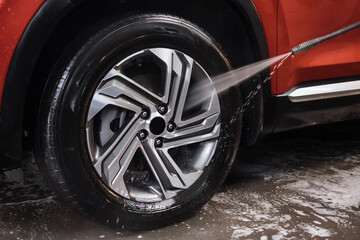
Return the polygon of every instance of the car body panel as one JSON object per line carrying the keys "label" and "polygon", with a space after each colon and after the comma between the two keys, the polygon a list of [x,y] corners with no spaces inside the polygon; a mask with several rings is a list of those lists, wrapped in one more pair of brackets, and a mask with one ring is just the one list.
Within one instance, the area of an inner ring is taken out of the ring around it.
{"label": "car body panel", "polygon": [[[356,0],[347,0],[346,2],[334,0],[320,0],[316,1],[310,0],[253,0],[257,8],[263,24],[268,43],[269,55],[271,57],[289,52],[291,48],[301,43],[330,33],[360,21],[360,1]],[[276,95],[284,93],[300,83],[311,81],[337,78],[360,75],[360,28],[344,34],[322,44],[313,49],[298,55],[285,63],[272,78],[272,93]]]}
{"label": "car body panel", "polygon": [[[316,1],[310,0],[279,0],[278,21],[278,54],[286,53],[291,48],[301,43],[330,33],[360,21],[360,1],[356,0],[339,1],[335,0],[320,0]],[[283,67],[279,69],[276,90],[273,94],[280,94],[284,93],[293,87],[303,82],[360,75],[360,29],[356,29],[327,41],[313,49],[298,55],[285,63]]]}
{"label": "car body panel", "polygon": [[[277,44],[277,14],[278,8],[277,4],[278,0],[252,0],[258,12],[260,18],[262,22],[264,31],[265,32],[268,48],[269,53],[269,57],[274,57],[278,55]],[[276,87],[277,71],[272,77],[271,84],[271,91],[272,93],[276,92]]]}
{"label": "car body panel", "polygon": [[27,26],[37,11],[46,0],[15,0],[17,1],[9,0],[0,0],[0,56],[3,58],[0,62],[0,105],[2,97],[5,81],[10,64],[15,50]]}

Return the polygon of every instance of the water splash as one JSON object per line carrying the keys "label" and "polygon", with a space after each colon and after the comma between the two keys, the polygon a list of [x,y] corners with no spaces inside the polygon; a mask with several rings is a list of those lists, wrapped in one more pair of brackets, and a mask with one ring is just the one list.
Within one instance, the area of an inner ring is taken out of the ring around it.
{"label": "water splash", "polygon": [[218,93],[220,93],[225,90],[242,82],[270,67],[271,65],[276,63],[283,59],[286,59],[289,55],[290,57],[291,53],[286,53],[288,54],[285,54],[268,59],[257,62],[240,68],[234,70],[220,75],[213,78],[213,82],[216,89]]}
{"label": "water splash", "polygon": [[[212,78],[214,86],[218,94],[226,90],[243,82],[253,76],[263,71],[268,68],[273,64],[278,63],[273,68],[269,75],[246,97],[242,109],[243,112],[245,108],[249,104],[251,100],[257,93],[265,83],[271,79],[271,77],[275,72],[284,62],[287,58],[291,56],[291,52],[268,59],[264,60],[242,67],[220,75],[216,76]],[[207,84],[200,84],[193,87],[191,92],[190,99],[188,102],[188,108],[191,108],[205,101],[209,98],[211,94],[204,94],[205,92],[209,93],[209,89],[213,89]]]}

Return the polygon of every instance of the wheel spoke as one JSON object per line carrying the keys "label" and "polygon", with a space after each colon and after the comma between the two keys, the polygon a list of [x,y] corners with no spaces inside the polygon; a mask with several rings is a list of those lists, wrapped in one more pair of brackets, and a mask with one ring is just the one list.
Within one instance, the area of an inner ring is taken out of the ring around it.
{"label": "wheel spoke", "polygon": [[185,139],[193,136],[206,134],[212,131],[219,118],[219,110],[216,108],[217,104],[215,101],[219,101],[213,97],[210,105],[209,110],[203,113],[186,120],[187,121],[183,121],[183,127],[179,128],[172,132],[166,132],[164,138],[167,139]]}
{"label": "wheel spoke", "polygon": [[[120,157],[119,165],[120,169],[117,173],[115,177],[111,180],[111,176],[109,179],[108,183],[111,188],[116,192],[128,198],[130,198],[129,193],[124,180],[124,175],[130,164],[137,150],[141,145],[139,140],[136,138],[134,138],[131,143],[129,147],[125,150],[124,154]],[[110,166],[108,167],[114,168],[114,166]],[[110,170],[109,168],[108,171]]]}
{"label": "wheel spoke", "polygon": [[180,118],[175,118],[175,123],[176,123],[178,127],[187,127],[198,123],[205,120],[214,115],[219,115],[219,111],[218,107],[219,105],[219,101],[216,95],[216,92],[214,91],[213,90],[210,96],[207,108],[201,113],[197,115],[191,117],[185,120],[183,120]]}
{"label": "wheel spoke", "polygon": [[110,183],[114,178],[120,167],[119,162],[122,157],[131,143],[136,139],[136,135],[143,125],[143,121],[141,119],[137,119],[137,120],[130,122],[122,132],[113,143],[103,151],[103,152],[96,160],[94,166],[99,175],[104,178]]}
{"label": "wheel spoke", "polygon": [[176,111],[176,106],[180,92],[181,92],[181,84],[183,80],[183,75],[182,71],[183,67],[183,64],[179,57],[176,53],[173,53],[172,56],[171,61],[171,65],[167,64],[167,72],[165,88],[166,89],[165,93],[168,94],[165,96],[167,101],[168,111],[166,115],[168,119],[172,118]]}
{"label": "wheel spoke", "polygon": [[143,147],[143,151],[146,158],[163,192],[163,193],[167,199],[171,195],[171,190],[176,189],[183,189],[187,187],[186,182],[184,178],[184,174],[171,157],[168,158],[164,153],[163,155],[161,150],[158,151],[154,146],[154,140],[148,139],[142,143]]}
{"label": "wheel spoke", "polygon": [[[189,96],[188,95],[190,83],[194,67],[199,68],[194,62],[193,59],[184,56],[181,60],[175,53],[173,56],[172,67],[174,75],[169,101],[168,108],[169,110],[167,116],[168,120],[174,116],[174,121],[178,127],[185,127],[192,124],[197,123],[204,120],[210,116],[220,113],[218,108],[219,102],[215,89],[208,83],[200,83],[197,90]],[[203,100],[198,104],[205,102],[206,105],[201,113],[184,120],[181,118],[184,112],[186,100],[189,97],[192,104],[198,100],[198,95],[202,92],[200,91],[204,91],[210,96],[207,98],[202,97],[199,99]],[[205,79],[209,76],[204,75]],[[184,67],[184,71],[182,70]]]}
{"label": "wheel spoke", "polygon": [[103,80],[105,83],[98,91],[99,94],[103,94],[115,98],[117,98],[121,96],[125,96],[135,102],[140,103],[140,105],[144,105],[148,107],[152,110],[156,110],[155,106],[161,102],[158,96],[152,92],[113,68],[104,78]]}
{"label": "wheel spoke", "polygon": [[166,159],[166,162],[170,163],[172,165],[169,167],[174,167],[177,172],[181,175],[181,178],[184,185],[183,189],[185,189],[189,187],[199,178],[203,171],[201,170],[199,170],[187,173],[183,173],[183,172],[178,166],[175,162],[174,160],[168,152],[169,148],[163,148],[159,150],[159,154],[162,156],[162,159]]}
{"label": "wheel spoke", "polygon": [[[220,133],[220,124],[218,124],[214,125],[216,126],[210,125],[214,127],[203,127],[207,124],[205,120],[205,125],[199,125],[192,128],[186,129],[187,130],[176,131],[173,133],[167,133],[167,134],[164,138],[163,149],[168,150],[172,148],[188,145],[195,143],[202,142],[219,137]],[[210,123],[214,121],[215,118],[209,118],[208,120]],[[213,129],[210,132],[209,129]]]}
{"label": "wheel spoke", "polygon": [[[160,48],[156,48],[154,49],[148,50],[157,57],[165,64],[166,68],[166,73],[164,77],[164,94],[161,100],[164,104],[169,104],[170,106],[173,96],[174,95],[170,93],[174,91],[174,89],[177,93],[178,89],[178,86],[180,82],[181,73],[182,69],[182,64],[179,58],[175,52],[173,51],[175,50]],[[175,102],[176,100],[176,94],[175,96]],[[170,111],[170,107],[169,105],[169,109]]]}
{"label": "wheel spoke", "polygon": [[183,65],[181,65],[185,68],[182,74],[179,79],[181,83],[181,86],[179,87],[175,85],[173,89],[172,98],[173,101],[171,103],[174,110],[174,122],[180,127],[183,125],[181,119],[183,112],[186,98],[188,93],[192,71],[194,63],[193,59],[189,58],[186,58],[182,61]]}
{"label": "wheel spoke", "polygon": [[92,120],[94,116],[106,107],[106,106],[111,105],[117,106],[122,108],[128,110],[135,112],[136,115],[139,115],[141,113],[142,109],[141,107],[121,97],[117,98],[110,97],[106,95],[95,93],[92,101],[89,108],[87,121],[88,121]]}

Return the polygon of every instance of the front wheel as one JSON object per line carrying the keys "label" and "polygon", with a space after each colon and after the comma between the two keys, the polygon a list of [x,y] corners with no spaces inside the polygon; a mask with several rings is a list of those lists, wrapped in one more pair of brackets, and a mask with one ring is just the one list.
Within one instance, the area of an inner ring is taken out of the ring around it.
{"label": "front wheel", "polygon": [[237,89],[230,89],[218,95],[212,77],[230,70],[230,65],[220,48],[210,36],[194,24],[174,16],[154,14],[133,17],[107,25],[98,24],[77,39],[67,50],[55,67],[45,88],[40,110],[38,130],[39,164],[60,197],[95,219],[129,229],[144,229],[163,225],[182,220],[209,200],[224,180],[231,166],[239,142],[241,125],[240,117],[231,115],[242,105]]}

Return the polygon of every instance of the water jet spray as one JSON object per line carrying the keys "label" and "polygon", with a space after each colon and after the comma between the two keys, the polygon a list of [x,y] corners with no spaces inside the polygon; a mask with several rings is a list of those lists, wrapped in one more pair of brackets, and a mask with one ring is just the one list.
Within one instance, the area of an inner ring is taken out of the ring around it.
{"label": "water jet spray", "polygon": [[[218,94],[228,89],[233,86],[237,85],[255,75],[260,73],[271,66],[271,65],[275,64],[270,73],[245,99],[243,106],[240,112],[244,112],[246,107],[250,104],[252,98],[255,96],[265,83],[271,79],[271,77],[275,72],[291,55],[293,56],[311,49],[324,42],[335,37],[360,27],[360,22],[358,22],[349,26],[324,36],[316,38],[300,44],[292,48],[290,52],[288,53],[267,59],[242,67],[220,75],[213,77],[213,84]],[[193,88],[189,103],[187,107],[191,108],[208,99],[212,94],[199,94],[207,90],[208,92],[209,86],[201,85],[197,85],[194,90]]]}

